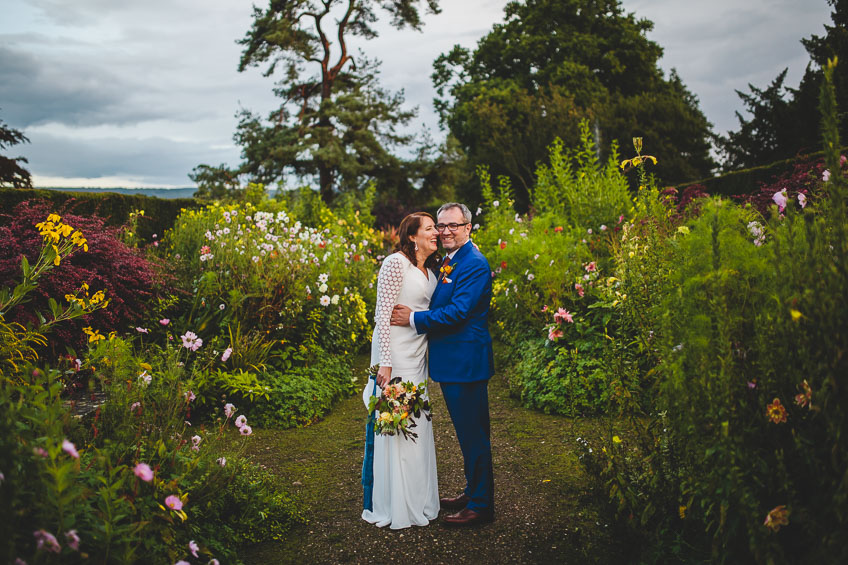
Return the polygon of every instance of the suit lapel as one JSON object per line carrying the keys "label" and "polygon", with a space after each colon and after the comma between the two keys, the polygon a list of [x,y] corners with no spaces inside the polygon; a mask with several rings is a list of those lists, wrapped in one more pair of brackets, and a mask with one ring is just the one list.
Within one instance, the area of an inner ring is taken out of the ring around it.
{"label": "suit lapel", "polygon": [[[449,264],[454,267],[453,272],[455,272],[463,258],[468,254],[473,246],[473,244],[470,240],[460,248],[455,254]],[[445,275],[441,272],[437,280],[437,287],[431,299],[431,304],[435,304],[437,295],[440,293],[442,286],[446,286],[451,283],[444,283]]]}

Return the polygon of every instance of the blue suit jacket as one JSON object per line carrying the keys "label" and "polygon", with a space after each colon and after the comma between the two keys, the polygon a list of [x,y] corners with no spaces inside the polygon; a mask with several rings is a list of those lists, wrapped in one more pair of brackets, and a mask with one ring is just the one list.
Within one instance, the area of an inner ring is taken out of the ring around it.
{"label": "blue suit jacket", "polygon": [[479,250],[469,241],[458,250],[449,264],[454,267],[450,275],[441,278],[432,296],[429,310],[414,313],[415,330],[420,334],[427,333],[429,341],[429,374],[435,382],[470,382],[487,380],[493,375],[494,369],[492,343],[488,328],[488,315],[492,293],[492,276],[488,262]]}

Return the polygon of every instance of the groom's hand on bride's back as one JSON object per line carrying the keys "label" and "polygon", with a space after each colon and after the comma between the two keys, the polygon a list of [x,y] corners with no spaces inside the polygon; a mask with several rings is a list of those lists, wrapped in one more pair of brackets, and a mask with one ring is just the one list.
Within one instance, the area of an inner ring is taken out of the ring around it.
{"label": "groom's hand on bride's back", "polygon": [[404,305],[399,304],[394,307],[392,312],[391,321],[391,325],[398,326],[408,326],[411,312],[412,312],[410,308]]}

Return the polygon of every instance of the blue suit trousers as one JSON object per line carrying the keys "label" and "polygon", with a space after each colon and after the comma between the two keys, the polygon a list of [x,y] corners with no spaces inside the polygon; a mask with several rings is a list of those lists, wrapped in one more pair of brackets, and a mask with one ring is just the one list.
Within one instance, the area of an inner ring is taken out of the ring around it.
{"label": "blue suit trousers", "polygon": [[490,425],[488,401],[488,380],[454,383],[444,382],[440,383],[445,402],[455,428],[464,460],[466,483],[465,494],[472,500],[466,507],[472,510],[494,513],[494,492],[493,469],[490,434]]}

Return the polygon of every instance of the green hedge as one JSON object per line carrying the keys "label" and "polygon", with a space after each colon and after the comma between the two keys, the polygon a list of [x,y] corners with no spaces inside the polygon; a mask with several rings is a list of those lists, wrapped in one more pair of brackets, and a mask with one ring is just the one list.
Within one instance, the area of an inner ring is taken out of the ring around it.
{"label": "green hedge", "polygon": [[176,218],[184,208],[197,208],[201,206],[197,200],[189,198],[171,199],[162,199],[148,196],[113,193],[68,192],[42,189],[22,189],[0,188],[0,214],[10,214],[19,203],[28,200],[47,200],[54,203],[54,210],[82,215],[96,215],[105,219],[108,225],[123,225],[128,219],[130,213],[136,210],[145,210],[144,220],[139,222],[138,235],[143,240],[149,240],[152,234],[161,234],[172,227]]}
{"label": "green hedge", "polygon": [[[823,159],[823,152],[807,154],[759,166],[727,173],[720,176],[707,178],[681,184],[674,187],[679,190],[695,185],[702,185],[706,187],[706,192],[713,195],[719,195],[727,197],[756,192],[759,188],[761,183],[767,183],[779,176],[792,171],[797,163],[805,161],[817,161]],[[843,151],[848,150],[846,146]]]}

